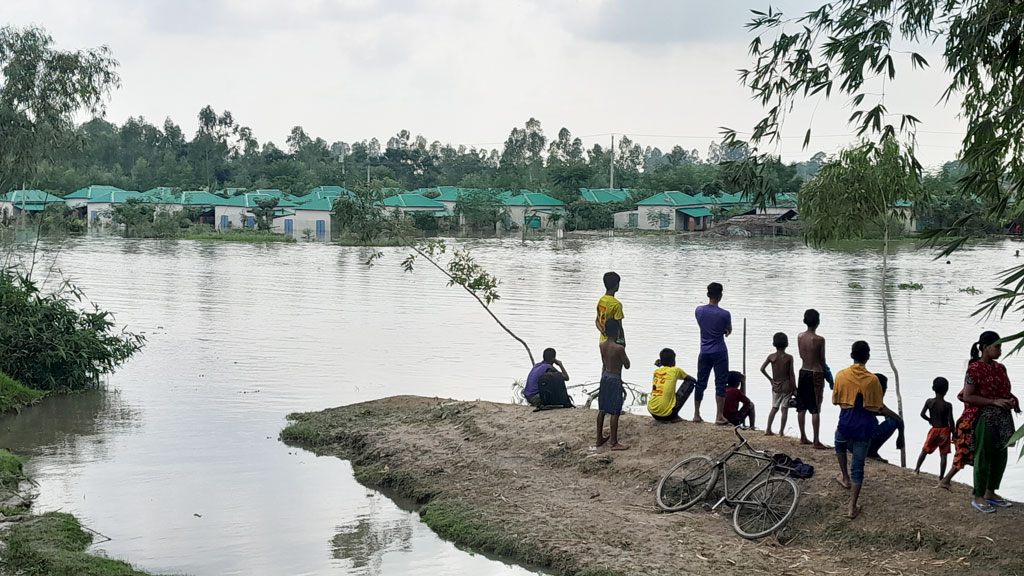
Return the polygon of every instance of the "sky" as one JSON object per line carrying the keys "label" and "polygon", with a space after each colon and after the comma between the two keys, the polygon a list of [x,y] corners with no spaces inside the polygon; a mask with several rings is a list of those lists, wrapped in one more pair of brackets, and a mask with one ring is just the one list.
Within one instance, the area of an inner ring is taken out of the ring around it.
{"label": "sky", "polygon": [[[744,28],[752,9],[767,9],[767,0],[3,0],[0,24],[44,26],[62,50],[108,45],[119,62],[122,84],[108,103],[107,119],[119,123],[134,115],[160,125],[168,116],[192,135],[200,107],[231,111],[237,121],[252,128],[260,143],[272,140],[281,147],[292,126],[301,125],[310,136],[350,142],[377,137],[382,143],[402,129],[445,143],[499,149],[513,127],[537,117],[550,139],[564,125],[588,145],[609,143],[612,133],[667,152],[676,144],[705,153],[724,127],[748,132],[764,112],[739,83],[737,70],[753,65],[746,48],[753,36]],[[938,103],[946,84],[938,48],[926,45],[921,51],[933,66],[923,71],[907,70],[885,90],[889,111],[911,113],[921,119],[918,156],[928,166],[954,159],[965,129],[957,117],[958,102]],[[787,161],[801,161],[819,150],[832,153],[855,141],[845,100],[801,102],[787,117],[782,145],[770,149]],[[818,5],[813,0],[777,0],[771,5],[796,15]],[[804,133],[810,126],[813,138],[807,150],[802,148]]]}

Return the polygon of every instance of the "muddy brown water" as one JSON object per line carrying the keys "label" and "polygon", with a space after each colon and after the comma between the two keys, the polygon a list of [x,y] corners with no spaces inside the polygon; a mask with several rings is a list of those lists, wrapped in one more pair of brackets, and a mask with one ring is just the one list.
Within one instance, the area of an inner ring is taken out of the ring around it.
{"label": "muddy brown water", "polygon": [[[284,445],[276,440],[286,414],[402,394],[505,401],[512,398],[511,382],[524,377],[529,365],[522,347],[503,333],[470,298],[423,265],[410,275],[400,271],[401,252],[385,248],[386,258],[372,269],[364,265],[368,249],[319,245],[248,245],[87,238],[42,246],[36,276],[44,277],[51,261],[121,323],[147,334],[148,346],[99,391],[52,399],[0,422],[0,444],[30,457],[29,472],[39,484],[38,509],[72,512],[108,540],[96,548],[153,572],[197,574],[528,574],[528,570],[462,551],[439,539],[409,511],[354,481],[348,463]],[[870,249],[813,250],[791,240],[714,240],[673,238],[601,238],[582,241],[537,241],[524,246],[516,239],[469,242],[477,259],[502,280],[502,299],[492,306],[535,350],[554,345],[575,383],[597,380],[599,369],[593,307],[602,292],[601,275],[611,268],[621,273],[628,351],[635,363],[624,379],[646,386],[660,348],[675,348],[682,368],[694,371],[699,340],[692,309],[704,301],[704,286],[713,279],[726,285],[723,306],[732,311],[736,331],[728,341],[734,368],[742,366],[742,319],[747,318],[747,372],[761,427],[768,410],[769,386],[756,372],[771,347],[772,333],[782,330],[795,342],[804,308],[820,310],[829,363],[835,370],[848,365],[849,343],[862,338],[872,343],[871,368],[891,375],[882,345],[877,252]],[[1013,256],[1020,243],[998,240],[935,262],[931,253],[903,247],[893,259],[893,284],[917,282],[922,291],[893,290],[890,297],[892,347],[902,381],[908,428],[908,463],[913,466],[928,426],[917,416],[936,375],[946,376],[958,391],[970,344],[984,328],[1012,334],[1019,326],[1011,320],[978,322],[970,313],[991,290],[996,272],[1023,261]],[[1024,470],[1012,457],[1003,490],[1009,497],[1024,498]],[[828,405],[822,412],[823,437],[829,444],[839,411]],[[1024,383],[1024,358],[1005,359],[1012,380]],[[898,453],[890,442],[882,455],[898,462]],[[930,457],[924,470],[937,471],[937,456]],[[959,291],[971,285],[984,291],[980,296]],[[787,434],[796,431],[795,413],[790,415]]]}

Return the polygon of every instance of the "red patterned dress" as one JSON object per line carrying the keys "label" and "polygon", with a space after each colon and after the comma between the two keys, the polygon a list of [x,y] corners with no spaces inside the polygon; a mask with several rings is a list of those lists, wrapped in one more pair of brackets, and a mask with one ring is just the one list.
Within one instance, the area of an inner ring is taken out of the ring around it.
{"label": "red patterned dress", "polygon": [[[1011,392],[1011,387],[1005,366],[995,361],[989,363],[981,361],[975,361],[969,365],[965,378],[965,390],[968,383],[972,384],[977,395],[987,398],[1015,398]],[[958,470],[974,463],[974,454],[972,446],[974,431],[978,416],[979,407],[965,402],[965,407],[963,413],[957,421],[953,439],[956,451],[953,462],[953,469]],[[963,400],[964,390],[958,394],[958,399]]]}

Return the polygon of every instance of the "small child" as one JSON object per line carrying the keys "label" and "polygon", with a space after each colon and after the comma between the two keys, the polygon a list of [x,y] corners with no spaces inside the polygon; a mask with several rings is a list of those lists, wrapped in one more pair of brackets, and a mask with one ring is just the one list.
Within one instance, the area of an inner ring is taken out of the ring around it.
{"label": "small child", "polygon": [[947,461],[947,456],[950,452],[951,434],[954,426],[952,405],[944,399],[949,387],[948,380],[942,377],[938,377],[933,380],[932,390],[936,393],[936,397],[926,400],[920,416],[932,425],[914,471],[919,473],[926,456],[938,449],[940,454],[940,479],[945,476]]}
{"label": "small child", "polygon": [[[779,436],[784,436],[791,396],[795,391],[796,385],[793,357],[785,351],[788,346],[788,338],[785,333],[779,332],[774,335],[773,342],[776,352],[768,356],[760,369],[762,374],[770,381],[772,388],[772,407],[767,420],[765,435],[770,436],[774,435],[771,430],[774,419],[778,412],[782,410],[779,432]],[[766,368],[770,364],[772,368],[772,376],[767,373]]]}
{"label": "small child", "polygon": [[728,372],[728,380],[723,409],[723,415],[728,422],[735,426],[742,426],[748,418],[750,429],[755,429],[755,415],[753,403],[745,396],[740,387],[745,384],[745,377],[741,372],[732,371]]}

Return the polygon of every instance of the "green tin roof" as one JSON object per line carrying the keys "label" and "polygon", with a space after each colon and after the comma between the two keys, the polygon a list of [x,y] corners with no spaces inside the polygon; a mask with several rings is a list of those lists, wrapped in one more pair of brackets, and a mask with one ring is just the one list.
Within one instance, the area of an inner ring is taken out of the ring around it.
{"label": "green tin roof", "polygon": [[708,208],[701,206],[696,207],[677,208],[677,212],[682,213],[694,218],[698,218],[709,217],[713,214],[711,212]]}
{"label": "green tin roof", "polygon": [[614,203],[628,201],[631,197],[631,191],[626,189],[590,189],[582,188],[581,193],[584,200],[596,203]]}
{"label": "green tin roof", "polygon": [[522,192],[521,194],[508,196],[503,199],[504,204],[510,206],[565,206],[564,202],[556,199],[544,193],[538,192]]}
{"label": "green tin roof", "polygon": [[98,203],[107,203],[116,204],[125,203],[128,199],[137,198],[142,198],[142,193],[135,191],[127,191],[118,189],[114,189],[91,197],[88,201],[89,204]]}
{"label": "green tin roof", "polygon": [[444,210],[445,206],[439,202],[425,197],[419,194],[407,193],[388,197],[383,200],[384,205],[390,207],[432,208],[439,210]]}
{"label": "green tin roof", "polygon": [[291,197],[296,204],[303,204],[317,200],[326,199],[333,199],[342,196],[352,197],[354,195],[351,191],[339,186],[320,186],[311,190],[307,195]]}
{"label": "green tin roof", "polygon": [[326,197],[324,198],[314,199],[301,204],[297,204],[294,208],[294,210],[317,211],[332,211],[336,197]]}
{"label": "green tin roof", "polygon": [[157,188],[142,194],[143,201],[156,204],[170,204],[188,206],[214,206],[225,200],[224,198],[205,191],[194,191],[174,192],[170,189],[165,189]]}
{"label": "green tin roof", "polygon": [[121,189],[116,187],[103,185],[91,185],[89,186],[78,190],[65,196],[64,199],[91,199],[99,195],[115,191],[121,191]]}
{"label": "green tin roof", "polygon": [[696,197],[677,191],[666,191],[637,202],[637,206],[698,206],[702,203]]}
{"label": "green tin roof", "polygon": [[20,208],[22,203],[25,205],[25,209],[29,211],[29,204],[35,204],[60,203],[65,202],[63,198],[50,194],[40,190],[14,190],[3,196],[2,200],[9,202]]}
{"label": "green tin roof", "polygon": [[248,208],[257,206],[257,199],[274,198],[279,198],[278,208],[295,207],[295,203],[289,200],[270,194],[259,191],[254,191],[241,194],[225,199],[218,197],[214,205],[219,206],[231,206]]}

